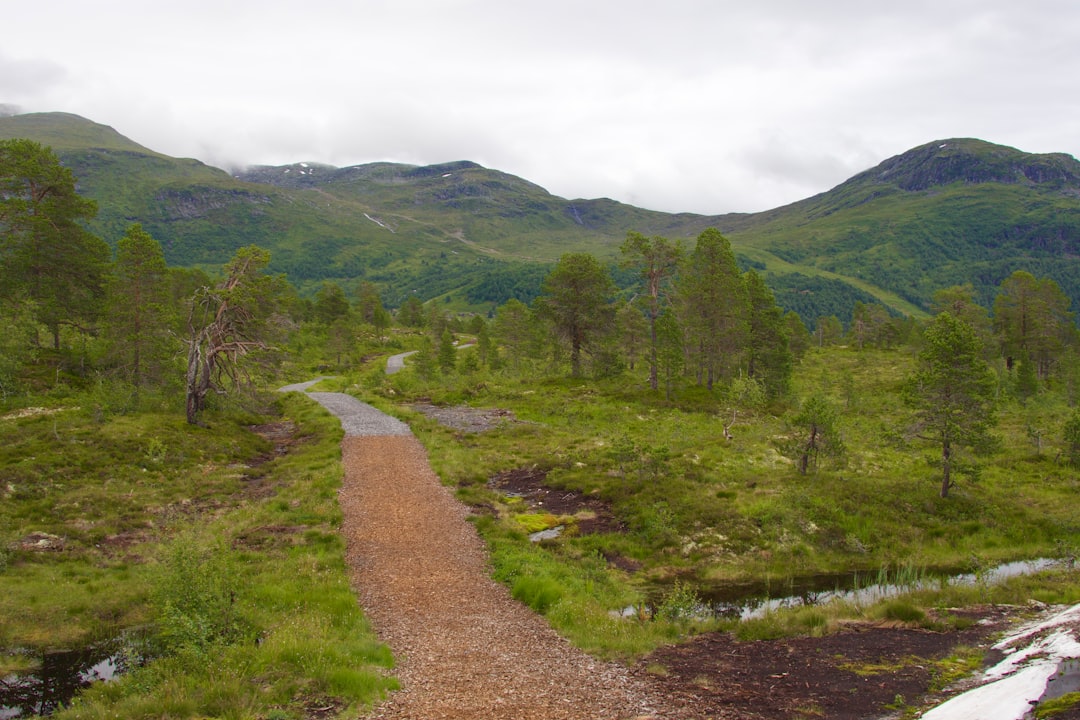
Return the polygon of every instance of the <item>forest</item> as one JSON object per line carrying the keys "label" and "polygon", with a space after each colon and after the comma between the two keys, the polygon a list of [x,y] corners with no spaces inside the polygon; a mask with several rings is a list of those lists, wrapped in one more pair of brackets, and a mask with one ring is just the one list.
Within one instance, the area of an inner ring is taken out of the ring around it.
{"label": "forest", "polygon": [[[105,647],[122,659],[123,677],[48,708],[57,717],[309,717],[320,706],[353,718],[396,687],[391,652],[372,633],[347,583],[336,493],[341,473],[336,422],[302,397],[274,392],[284,384],[323,377],[320,387],[345,392],[409,422],[442,481],[477,513],[473,521],[488,547],[494,576],[576,645],[599,657],[631,662],[705,632],[730,632],[745,640],[828,634],[853,618],[871,618],[941,631],[963,625],[960,608],[981,603],[1077,603],[1080,589],[1073,567],[1080,539],[1075,497],[1080,485],[1080,338],[1069,298],[1051,278],[1016,268],[989,297],[967,283],[936,288],[930,318],[902,316],[852,289],[813,279],[828,310],[812,318],[777,301],[795,285],[774,287],[712,227],[689,242],[627,231],[616,268],[586,252],[564,253],[554,265],[496,271],[470,291],[491,313],[448,313],[443,303],[406,296],[385,304],[377,282],[323,282],[307,295],[271,268],[270,252],[252,244],[218,268],[169,267],[160,243],[136,221],[108,243],[85,229],[97,210],[50,148],[27,140],[0,141],[0,633],[0,678],[33,672],[49,647]],[[859,574],[910,586],[908,593],[878,602],[801,606],[745,620],[716,611],[712,598],[735,586],[764,586],[752,603],[787,594],[803,578]],[[498,491],[499,481],[514,473],[596,504],[574,512],[550,512]],[[499,411],[506,420],[480,433],[444,425],[423,410],[429,406]],[[992,584],[985,577],[1002,562],[1046,560],[1039,572]],[[387,356],[415,350],[402,373],[385,374]],[[970,586],[946,580],[967,571],[978,579]],[[556,528],[562,533],[538,543],[529,535]]]}

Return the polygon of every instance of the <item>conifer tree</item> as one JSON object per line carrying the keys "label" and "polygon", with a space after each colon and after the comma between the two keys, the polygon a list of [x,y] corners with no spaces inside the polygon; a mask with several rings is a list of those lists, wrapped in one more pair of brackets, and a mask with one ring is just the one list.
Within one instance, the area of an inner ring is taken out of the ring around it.
{"label": "conifer tree", "polygon": [[827,345],[832,345],[840,341],[843,336],[843,323],[834,315],[832,316],[824,316],[817,318],[813,335],[814,341],[818,347],[823,347]]}
{"label": "conifer tree", "polygon": [[423,304],[416,296],[410,295],[398,310],[398,322],[403,326],[417,328],[423,327],[425,322],[425,314]]}
{"label": "conifer tree", "polygon": [[918,366],[904,386],[904,399],[916,414],[912,430],[916,436],[935,442],[940,448],[941,485],[940,494],[944,499],[955,484],[955,474],[958,470],[973,474],[977,472],[977,465],[958,460],[958,453],[967,448],[978,450],[989,448],[994,443],[990,434],[994,421],[996,378],[982,356],[982,348],[974,328],[944,311],[936,316],[924,332],[924,346],[918,356]]}
{"label": "conifer tree", "polygon": [[324,281],[316,293],[314,305],[314,317],[321,324],[329,326],[340,320],[347,321],[352,312],[344,290],[336,282]]}
{"label": "conifer tree", "polygon": [[793,459],[799,472],[804,475],[817,466],[819,457],[824,456],[836,457],[842,455],[845,451],[838,427],[838,412],[823,396],[815,395],[807,399],[790,422],[793,435],[782,449],[787,456]]}
{"label": "conifer tree", "polygon": [[512,298],[498,308],[493,324],[493,334],[496,341],[503,347],[510,358],[515,372],[520,371],[522,360],[532,356],[537,342],[537,333],[532,312],[525,304],[516,299]]}
{"label": "conifer tree", "polygon": [[754,270],[750,270],[745,277],[750,310],[747,361],[748,375],[762,382],[769,398],[779,397],[787,393],[792,369],[792,358],[788,343],[787,330],[782,311],[776,304],[774,296],[762,278]]}
{"label": "conifer tree", "polygon": [[660,314],[655,325],[657,338],[657,365],[659,377],[663,379],[666,399],[671,400],[675,380],[682,374],[685,364],[685,355],[683,341],[683,331],[679,325],[677,317],[671,308],[666,308]]}
{"label": "conifer tree", "polygon": [[175,312],[169,297],[168,271],[161,246],[140,224],[133,224],[118,242],[114,270],[109,285],[106,333],[114,360],[118,362],[137,392],[147,383],[161,380],[165,364],[173,349],[169,333],[174,320]]}
{"label": "conifer tree", "polygon": [[788,341],[793,360],[797,361],[801,359],[809,348],[811,343],[811,336],[801,317],[795,311],[789,311],[784,314],[783,318],[786,332],[788,336]]}
{"label": "conifer tree", "polygon": [[226,380],[236,385],[247,375],[240,361],[252,352],[269,349],[270,330],[267,321],[282,290],[282,279],[262,273],[270,258],[269,253],[255,245],[239,249],[225,269],[226,277],[214,287],[200,288],[192,299],[188,322],[189,332],[186,381],[186,405],[187,419],[190,424],[198,424],[198,417],[205,407],[207,395],[212,391],[224,394]]}
{"label": "conifer tree", "polygon": [[457,360],[456,353],[456,349],[451,332],[447,329],[444,329],[440,337],[437,353],[437,360],[440,370],[445,374],[449,374],[455,369]]}
{"label": "conifer tree", "polygon": [[[646,346],[656,349],[655,323],[651,323],[637,306],[632,303],[621,303],[616,313],[616,319],[622,351],[630,371],[634,369],[638,357]],[[652,344],[649,346],[650,324],[652,325]],[[654,374],[650,370],[650,378]],[[655,357],[651,359],[655,362]]]}
{"label": "conifer tree", "polygon": [[1072,313],[1068,311],[1069,299],[1051,278],[1037,279],[1027,271],[1016,271],[1002,282],[994,302],[994,324],[1011,367],[1020,359],[1026,356],[1034,363],[1038,376],[1045,379],[1059,359],[1065,346],[1075,332]]}
{"label": "conifer tree", "polygon": [[96,203],[78,196],[72,171],[62,165],[51,149],[29,140],[0,140],[0,295],[8,302],[28,301],[39,322],[51,332],[54,348],[60,349],[60,326],[69,325],[86,329],[97,317],[103,301],[109,250],[104,241],[88,232],[82,224],[96,214]]}
{"label": "conifer tree", "polygon": [[582,354],[591,352],[598,347],[599,341],[613,328],[614,308],[610,301],[615,287],[607,271],[594,256],[582,253],[570,253],[562,256],[556,266],[543,282],[543,294],[534,302],[538,313],[550,322],[553,333],[570,345],[571,374],[575,377],[582,375]]}
{"label": "conifer tree", "polygon": [[380,332],[390,325],[390,314],[385,310],[377,287],[369,281],[363,281],[357,289],[357,313],[360,320],[373,326]]}
{"label": "conifer tree", "polygon": [[682,252],[681,245],[659,236],[650,238],[636,232],[630,232],[621,247],[621,251],[625,259],[633,266],[639,269],[645,285],[645,292],[649,330],[650,387],[655,391],[658,387],[657,331],[656,322],[662,309],[667,303],[668,286],[677,271]]}
{"label": "conifer tree", "polygon": [[716,379],[730,376],[739,365],[749,334],[749,300],[746,289],[729,242],[718,230],[711,228],[699,234],[695,247],[683,264],[677,281],[678,301],[681,324],[687,338],[687,351],[695,364],[698,382],[705,382],[711,390]]}

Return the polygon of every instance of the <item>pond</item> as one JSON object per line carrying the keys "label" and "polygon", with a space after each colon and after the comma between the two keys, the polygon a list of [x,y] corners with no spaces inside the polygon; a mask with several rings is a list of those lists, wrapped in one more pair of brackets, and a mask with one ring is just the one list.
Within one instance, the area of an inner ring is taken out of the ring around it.
{"label": "pond", "polygon": [[143,657],[131,651],[130,645],[117,641],[77,649],[42,653],[37,656],[38,667],[29,673],[11,675],[0,679],[0,720],[50,714],[73,699],[77,693],[98,681],[107,681],[140,664]]}

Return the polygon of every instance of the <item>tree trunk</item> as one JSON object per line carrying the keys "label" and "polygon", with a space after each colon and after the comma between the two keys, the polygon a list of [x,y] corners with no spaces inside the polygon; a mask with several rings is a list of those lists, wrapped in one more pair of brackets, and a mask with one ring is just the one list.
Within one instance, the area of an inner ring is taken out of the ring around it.
{"label": "tree trunk", "polygon": [[658,345],[656,326],[656,312],[654,308],[650,313],[650,388],[655,392],[658,388],[658,358],[657,343]]}
{"label": "tree trunk", "polygon": [[197,424],[197,418],[201,405],[197,396],[198,375],[201,362],[201,350],[197,341],[193,339],[189,348],[185,387],[186,387],[186,417],[189,424]]}
{"label": "tree trunk", "polygon": [[580,364],[581,340],[577,331],[575,329],[571,334],[571,373],[572,377],[579,377],[581,373]]}
{"label": "tree trunk", "polygon": [[940,493],[940,498],[947,498],[952,484],[951,477],[951,449],[949,439],[943,440],[942,451],[942,462],[943,478]]}

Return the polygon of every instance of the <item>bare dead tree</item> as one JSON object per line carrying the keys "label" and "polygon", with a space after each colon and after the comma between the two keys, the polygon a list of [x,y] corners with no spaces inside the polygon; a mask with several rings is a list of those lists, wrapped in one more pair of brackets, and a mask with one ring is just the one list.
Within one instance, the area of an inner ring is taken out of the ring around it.
{"label": "bare dead tree", "polygon": [[199,413],[205,408],[206,398],[211,391],[224,395],[226,385],[236,385],[249,378],[239,360],[253,351],[270,349],[270,345],[260,336],[261,326],[257,310],[266,297],[261,291],[266,287],[261,281],[270,279],[260,275],[260,271],[269,261],[269,254],[254,245],[240,250],[226,268],[227,276],[214,288],[202,287],[193,296],[188,323],[189,331],[186,380],[186,413],[189,424],[198,424]]}
{"label": "bare dead tree", "polygon": [[733,415],[731,423],[724,425],[723,431],[723,435],[725,439],[729,441],[733,440],[733,436],[730,431],[731,427],[735,424],[737,415],[737,410],[733,410]]}

